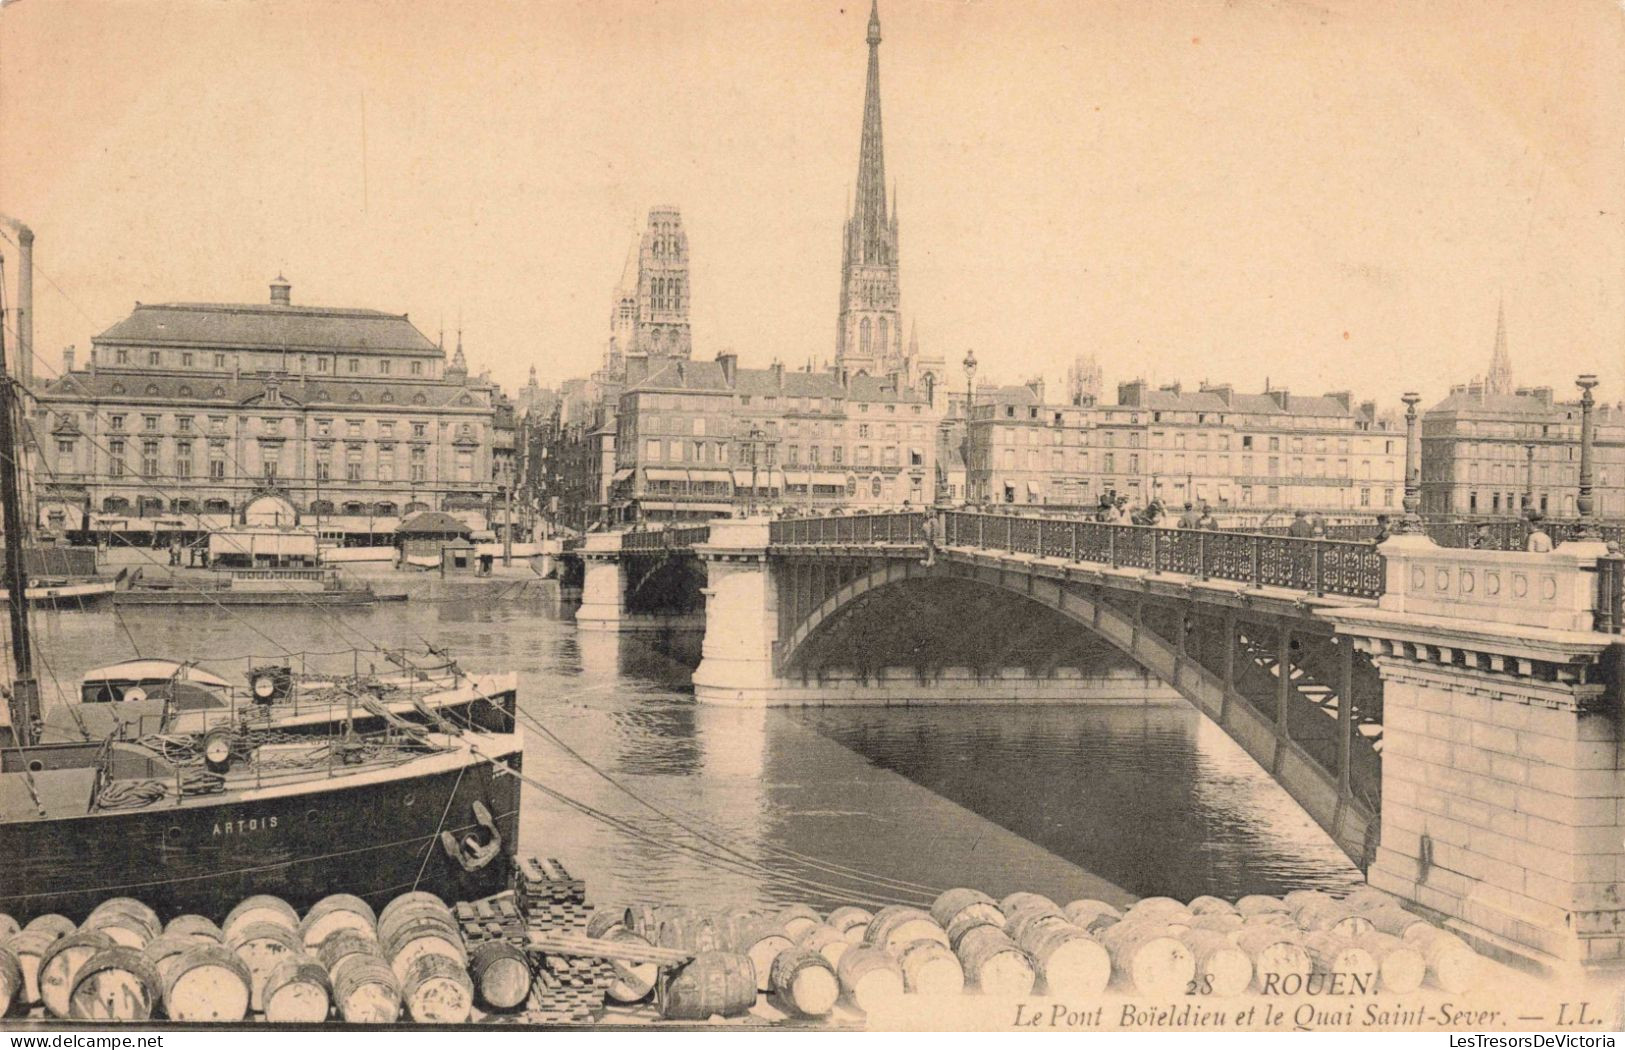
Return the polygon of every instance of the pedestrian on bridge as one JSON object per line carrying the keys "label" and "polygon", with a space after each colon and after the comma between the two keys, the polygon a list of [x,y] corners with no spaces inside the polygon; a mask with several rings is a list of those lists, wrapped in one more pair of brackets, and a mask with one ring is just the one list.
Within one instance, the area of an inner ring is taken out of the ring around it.
{"label": "pedestrian on bridge", "polygon": [[1553,551],[1553,542],[1551,537],[1547,532],[1543,523],[1544,517],[1538,510],[1529,513],[1529,533],[1526,546],[1527,552],[1546,553]]}
{"label": "pedestrian on bridge", "polygon": [[1200,516],[1195,510],[1192,503],[1187,501],[1183,506],[1183,512],[1177,522],[1177,527],[1181,529],[1191,529],[1200,528]]}
{"label": "pedestrian on bridge", "polygon": [[1219,524],[1209,504],[1203,503],[1201,513],[1197,520],[1196,527],[1202,530],[1215,531],[1219,530]]}
{"label": "pedestrian on bridge", "polygon": [[1288,535],[1297,538],[1311,538],[1314,534],[1314,528],[1303,509],[1299,509],[1294,512],[1294,517],[1288,528]]}

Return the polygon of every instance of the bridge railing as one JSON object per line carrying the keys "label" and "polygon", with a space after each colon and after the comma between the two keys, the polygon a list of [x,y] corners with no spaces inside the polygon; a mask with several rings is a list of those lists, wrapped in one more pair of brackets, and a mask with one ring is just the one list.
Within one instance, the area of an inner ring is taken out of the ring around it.
{"label": "bridge railing", "polygon": [[770,542],[776,544],[855,544],[878,543],[918,544],[924,542],[924,514],[920,512],[889,513],[784,519],[771,522],[769,532]]}
{"label": "bridge railing", "polygon": [[1380,597],[1384,586],[1383,558],[1370,542],[1200,530],[1175,530],[1155,527],[958,512],[944,514],[944,543],[1068,560],[1242,582],[1254,587],[1281,587],[1315,594],[1370,598]]}
{"label": "bridge railing", "polygon": [[632,531],[621,533],[621,549],[625,551],[657,551],[683,548],[707,542],[711,531],[709,525],[699,525],[652,530]]}

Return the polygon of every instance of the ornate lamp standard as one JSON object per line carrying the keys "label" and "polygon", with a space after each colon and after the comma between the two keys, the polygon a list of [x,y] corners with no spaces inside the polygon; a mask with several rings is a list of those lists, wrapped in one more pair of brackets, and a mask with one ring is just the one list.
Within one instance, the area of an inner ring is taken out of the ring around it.
{"label": "ornate lamp standard", "polygon": [[968,350],[962,364],[967,384],[967,392],[965,412],[965,429],[962,447],[962,457],[966,472],[966,481],[964,499],[966,503],[971,502],[971,433],[970,428],[974,397],[974,378],[977,368],[977,363],[973,350]]}
{"label": "ornate lamp standard", "polygon": [[753,425],[748,435],[750,443],[751,488],[748,506],[748,515],[754,517],[757,512],[758,481],[757,477],[758,463],[758,451],[759,443],[764,436],[760,427]]}
{"label": "ornate lamp standard", "polygon": [[1534,456],[1536,447],[1535,443],[1527,443],[1523,446],[1526,453],[1526,482],[1523,506],[1525,514],[1534,509],[1535,501],[1533,485],[1534,467]]}
{"label": "ornate lamp standard", "polygon": [[1601,540],[1601,531],[1596,520],[1593,493],[1592,443],[1593,416],[1595,400],[1592,390],[1599,382],[1594,374],[1583,374],[1576,379],[1576,384],[1581,390],[1581,439],[1578,490],[1576,508],[1580,519],[1577,538],[1583,540]]}
{"label": "ornate lamp standard", "polygon": [[1395,530],[1396,533],[1420,534],[1424,531],[1422,521],[1419,515],[1421,455],[1417,408],[1421,398],[1417,392],[1406,392],[1401,399],[1406,406],[1406,467],[1404,492],[1402,504],[1404,513]]}

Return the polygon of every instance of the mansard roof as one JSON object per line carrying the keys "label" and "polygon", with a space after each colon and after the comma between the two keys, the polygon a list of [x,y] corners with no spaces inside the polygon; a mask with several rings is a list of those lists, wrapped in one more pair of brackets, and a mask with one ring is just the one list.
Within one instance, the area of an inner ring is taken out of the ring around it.
{"label": "mansard roof", "polygon": [[273,350],[322,350],[352,353],[387,352],[440,357],[444,352],[413,326],[406,316],[366,309],[256,304],[181,303],[137,304],[130,315],[92,339],[95,345],[164,345]]}
{"label": "mansard roof", "polygon": [[344,409],[351,407],[381,407],[457,409],[490,408],[489,390],[442,382],[411,382],[347,381],[334,377],[313,378],[282,378],[273,383],[255,375],[236,378],[204,373],[194,375],[101,370],[72,372],[46,385],[41,399],[54,402],[82,399],[131,401],[189,401],[217,406],[250,405]]}

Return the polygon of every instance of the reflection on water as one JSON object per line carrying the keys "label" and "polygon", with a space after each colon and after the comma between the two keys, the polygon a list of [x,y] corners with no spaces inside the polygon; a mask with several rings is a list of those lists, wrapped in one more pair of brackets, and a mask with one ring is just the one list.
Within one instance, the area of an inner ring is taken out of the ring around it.
{"label": "reflection on water", "polygon": [[[1138,894],[1246,893],[1346,883],[1357,876],[1336,850],[1224,734],[1187,709],[943,708],[743,711],[696,706],[688,687],[699,644],[694,634],[641,637],[583,633],[559,619],[549,585],[391,576],[384,589],[411,589],[414,600],[364,611],[157,609],[40,614],[35,620],[41,657],[68,696],[84,670],[133,655],[191,658],[237,682],[250,664],[286,650],[328,652],[353,644],[419,645],[430,639],[472,669],[518,673],[521,706],[593,765],[588,768],[527,727],[526,772],[594,811],[589,815],[532,790],[526,793],[521,846],[527,852],[559,857],[588,882],[596,900],[665,900],[696,904],[920,900],[942,887],[968,882],[998,893],[1028,887],[1057,895],[1120,894],[1111,883]],[[682,821],[688,831],[638,802],[640,798]]]}

